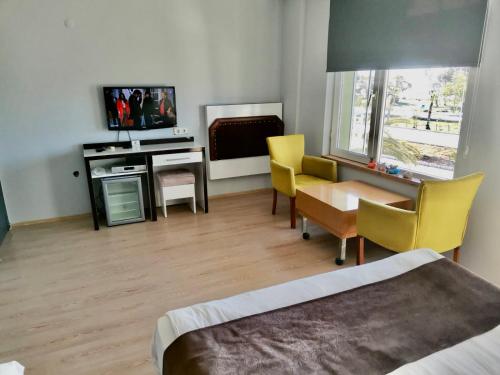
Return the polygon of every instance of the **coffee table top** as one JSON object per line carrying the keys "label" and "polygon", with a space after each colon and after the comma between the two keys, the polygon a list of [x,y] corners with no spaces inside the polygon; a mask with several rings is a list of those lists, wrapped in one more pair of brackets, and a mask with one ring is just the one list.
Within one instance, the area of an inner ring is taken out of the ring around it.
{"label": "coffee table top", "polygon": [[369,184],[358,181],[343,181],[345,182],[316,185],[300,188],[300,192],[327,204],[342,212],[357,211],[359,203],[359,198],[375,201],[382,204],[393,204],[403,202],[411,201],[411,198],[382,189]]}

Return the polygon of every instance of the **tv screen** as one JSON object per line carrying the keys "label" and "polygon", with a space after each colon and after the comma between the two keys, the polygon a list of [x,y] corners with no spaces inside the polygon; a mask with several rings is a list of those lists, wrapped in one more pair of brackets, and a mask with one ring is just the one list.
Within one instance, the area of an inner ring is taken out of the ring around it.
{"label": "tv screen", "polygon": [[175,127],[177,122],[175,92],[175,88],[171,86],[166,86],[162,87],[103,87],[107,124],[109,130],[146,130]]}

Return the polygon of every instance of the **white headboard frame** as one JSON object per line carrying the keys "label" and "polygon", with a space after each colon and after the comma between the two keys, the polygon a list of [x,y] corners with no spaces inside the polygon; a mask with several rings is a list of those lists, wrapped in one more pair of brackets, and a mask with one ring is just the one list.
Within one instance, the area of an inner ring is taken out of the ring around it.
{"label": "white headboard frame", "polygon": [[260,104],[246,104],[224,105],[206,105],[206,115],[207,129],[213,123],[215,119],[222,118],[240,117],[257,116],[275,115],[282,119],[282,103],[264,103]]}
{"label": "white headboard frame", "polygon": [[[262,156],[212,161],[208,159],[208,166],[209,178],[212,180],[237,177],[270,173],[269,160],[269,155]],[[207,133],[210,126],[216,119],[223,118],[276,115],[282,120],[282,103],[262,103],[258,104],[244,104],[222,105],[206,105],[206,115]]]}

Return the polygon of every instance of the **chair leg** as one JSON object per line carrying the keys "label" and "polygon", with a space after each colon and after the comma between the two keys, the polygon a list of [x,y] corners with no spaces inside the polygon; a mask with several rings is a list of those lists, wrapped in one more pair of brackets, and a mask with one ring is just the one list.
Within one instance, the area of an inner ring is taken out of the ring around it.
{"label": "chair leg", "polygon": [[290,197],[290,214],[291,228],[294,229],[296,228],[296,214],[295,197]]}
{"label": "chair leg", "polygon": [[361,236],[358,236],[358,244],[357,261],[357,265],[359,265],[364,264],[365,260],[365,238]]}
{"label": "chair leg", "polygon": [[456,247],[453,251],[453,261],[457,263],[459,263],[460,257],[460,247]]}
{"label": "chair leg", "polygon": [[273,188],[273,197],[272,214],[275,215],[276,213],[277,197],[277,190]]}

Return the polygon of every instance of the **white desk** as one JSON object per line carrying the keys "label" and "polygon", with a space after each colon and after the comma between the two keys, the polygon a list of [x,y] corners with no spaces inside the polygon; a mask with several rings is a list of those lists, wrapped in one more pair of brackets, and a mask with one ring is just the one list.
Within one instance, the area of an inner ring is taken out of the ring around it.
{"label": "white desk", "polygon": [[[135,174],[146,174],[148,185],[148,196],[150,211],[150,216],[152,221],[157,221],[154,169],[172,165],[195,165],[198,171],[197,176],[198,195],[203,198],[200,202],[205,212],[208,213],[208,204],[207,179],[205,157],[205,148],[195,143],[192,138],[183,138],[178,141],[173,139],[151,140],[141,141],[141,150],[134,150],[122,147],[130,142],[120,142],[85,144],[83,146],[83,155],[85,163],[90,198],[91,202],[94,225],[94,230],[99,230],[99,220],[93,181],[98,178]],[[144,171],[132,173],[133,172],[117,173],[118,174],[107,173],[101,176],[92,176],[91,162],[99,160],[127,157],[128,156],[135,156],[143,159],[147,169]],[[114,151],[105,150],[101,152],[95,151],[98,147],[116,146]]]}
{"label": "white desk", "polygon": [[[110,151],[106,150],[101,152],[97,152],[94,148],[90,148],[84,149],[83,154],[84,158],[92,158],[113,157],[117,157],[137,154],[146,153],[163,153],[167,151],[176,151],[190,149],[204,149],[204,147],[194,142],[174,142],[172,143],[167,143],[149,144],[141,145],[141,149],[138,151],[133,150],[130,148],[124,148],[119,146],[115,146],[115,151]],[[107,145],[111,146],[115,143],[110,143]],[[128,143],[126,142],[119,142],[122,143]],[[99,145],[98,143],[93,145]]]}

